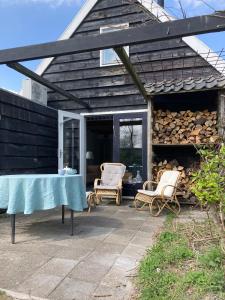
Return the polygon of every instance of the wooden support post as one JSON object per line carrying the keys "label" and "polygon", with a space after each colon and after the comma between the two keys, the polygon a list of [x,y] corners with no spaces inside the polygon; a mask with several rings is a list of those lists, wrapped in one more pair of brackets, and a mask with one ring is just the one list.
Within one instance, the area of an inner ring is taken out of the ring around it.
{"label": "wooden support post", "polygon": [[153,154],[152,139],[153,121],[153,103],[152,98],[148,100],[148,120],[147,137],[147,174],[148,180],[152,180],[152,176],[153,160]]}
{"label": "wooden support post", "polygon": [[218,129],[219,135],[223,138],[221,139],[225,140],[225,90],[222,90],[218,92]]}

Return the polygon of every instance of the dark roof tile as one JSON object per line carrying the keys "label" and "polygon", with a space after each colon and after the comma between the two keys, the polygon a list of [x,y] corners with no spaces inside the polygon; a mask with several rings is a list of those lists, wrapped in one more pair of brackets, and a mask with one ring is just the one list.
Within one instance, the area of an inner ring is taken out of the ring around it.
{"label": "dark roof tile", "polygon": [[159,82],[153,83],[149,83],[145,84],[145,86],[146,90],[149,95],[153,95],[169,93],[174,93],[184,91],[199,91],[203,89],[218,89],[225,88],[225,77],[223,76],[212,76],[214,75],[206,77],[200,78],[190,78],[182,80],[166,80]]}

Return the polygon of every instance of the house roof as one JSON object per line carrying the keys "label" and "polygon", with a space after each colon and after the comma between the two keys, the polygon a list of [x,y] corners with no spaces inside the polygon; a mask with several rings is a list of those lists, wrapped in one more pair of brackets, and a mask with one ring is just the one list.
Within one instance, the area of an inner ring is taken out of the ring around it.
{"label": "house roof", "polygon": [[[190,47],[196,52],[221,74],[225,75],[224,65],[225,63],[223,59],[219,57],[219,55],[213,51],[204,43],[200,40],[194,36],[184,37],[182,40]],[[85,4],[81,8],[72,21],[58,39],[59,40],[63,40],[71,38],[78,28],[82,22],[86,17],[98,1],[99,0],[86,0]],[[158,19],[162,22],[167,22],[176,19],[170,15],[167,11],[160,6],[153,0],[137,0],[142,6],[150,12]],[[37,74],[42,75],[48,67],[54,58],[47,58],[42,60],[42,61],[37,68],[36,71]]]}
{"label": "house roof", "polygon": [[212,75],[204,78],[190,78],[179,80],[166,80],[159,82],[153,82],[145,84],[145,88],[146,90],[149,95],[156,95],[173,93],[177,93],[195,91],[225,88],[225,76],[219,76]]}

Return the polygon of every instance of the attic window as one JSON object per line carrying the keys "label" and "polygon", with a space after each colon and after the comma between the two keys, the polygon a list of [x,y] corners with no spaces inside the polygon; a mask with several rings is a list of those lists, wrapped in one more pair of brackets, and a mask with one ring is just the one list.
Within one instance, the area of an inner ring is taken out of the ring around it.
{"label": "attic window", "polygon": [[[110,66],[123,64],[122,63],[121,61],[113,49],[103,49],[105,50],[100,50],[100,65],[101,67],[106,66]],[[128,29],[130,24],[126,23],[125,24],[113,25],[102,27],[100,29],[100,34],[116,31],[121,30]],[[123,48],[125,49],[125,50],[129,57],[129,46],[127,46]]]}

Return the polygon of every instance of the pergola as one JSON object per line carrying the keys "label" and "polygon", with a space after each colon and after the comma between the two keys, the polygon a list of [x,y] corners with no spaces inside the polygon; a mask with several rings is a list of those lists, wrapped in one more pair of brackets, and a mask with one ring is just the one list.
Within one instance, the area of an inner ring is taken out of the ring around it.
{"label": "pergola", "polygon": [[55,91],[69,99],[73,100],[86,108],[91,109],[90,105],[81,100],[74,95],[52,83],[20,64],[19,62],[44,58],[55,57],[77,53],[113,48],[123,63],[127,71],[130,75],[134,83],[146,101],[151,100],[147,92],[144,85],[138,75],[123,47],[129,45],[135,45],[141,43],[145,43],[168,40],[174,38],[180,38],[195,35],[216,32],[225,31],[225,11],[219,11],[213,14],[188,18],[161,23],[149,24],[144,24],[143,26],[102,34],[96,36],[76,37],[70,39],[22,47],[0,50],[0,64],[5,64],[9,67]]}

